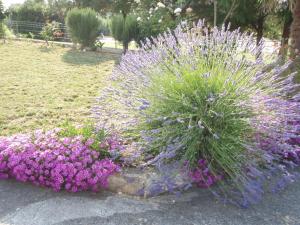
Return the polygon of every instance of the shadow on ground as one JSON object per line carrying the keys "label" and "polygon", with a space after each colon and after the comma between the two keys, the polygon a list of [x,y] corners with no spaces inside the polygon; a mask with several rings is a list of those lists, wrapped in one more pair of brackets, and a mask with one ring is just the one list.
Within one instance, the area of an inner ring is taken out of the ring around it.
{"label": "shadow on ground", "polygon": [[45,43],[43,46],[42,44],[39,48],[40,52],[45,53],[49,53],[54,51],[55,49],[54,50],[53,46],[49,45],[48,47]]}
{"label": "shadow on ground", "polygon": [[[70,49],[62,56],[62,60],[67,63],[75,65],[96,65],[112,59],[112,55],[107,53],[91,52],[89,51],[85,52],[77,50]],[[118,56],[114,54],[114,55],[113,59],[114,57],[117,63],[118,60]]]}

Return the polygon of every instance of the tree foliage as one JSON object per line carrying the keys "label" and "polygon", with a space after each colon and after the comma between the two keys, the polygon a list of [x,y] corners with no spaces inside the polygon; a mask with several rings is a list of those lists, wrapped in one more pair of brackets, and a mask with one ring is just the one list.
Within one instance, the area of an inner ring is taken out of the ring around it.
{"label": "tree foliage", "polygon": [[47,10],[46,15],[47,13],[47,18],[51,21],[58,21],[56,22],[64,23],[65,18],[67,13],[70,9],[74,7],[74,5],[73,1],[69,0],[50,0],[46,1],[48,2],[46,10]]}
{"label": "tree foliage", "polygon": [[41,23],[45,23],[47,19],[46,12],[47,7],[45,3],[42,1],[27,0],[23,3],[25,4],[11,6],[8,11],[10,15],[12,20],[25,21],[37,22]]}
{"label": "tree foliage", "polygon": [[83,8],[89,7],[102,14],[106,14],[108,12],[112,10],[113,2],[112,0],[74,0],[76,7]]}

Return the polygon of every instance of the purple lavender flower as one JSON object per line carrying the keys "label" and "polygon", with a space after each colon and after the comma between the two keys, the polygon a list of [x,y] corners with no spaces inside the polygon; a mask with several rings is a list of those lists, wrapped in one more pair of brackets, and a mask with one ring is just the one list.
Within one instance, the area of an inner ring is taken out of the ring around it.
{"label": "purple lavender flower", "polygon": [[[130,52],[122,57],[122,61],[114,70],[112,75],[113,87],[108,87],[101,93],[93,110],[93,114],[99,128],[119,128],[123,130],[133,129],[142,124],[146,124],[145,129],[141,134],[140,149],[146,149],[145,155],[151,149],[155,148],[156,154],[146,163],[155,165],[165,180],[164,187],[174,188],[174,182],[170,182],[170,177],[175,179],[182,169],[186,160],[195,166],[188,170],[193,180],[201,186],[209,186],[220,181],[218,174],[222,174],[224,179],[229,179],[234,184],[232,188],[223,186],[223,196],[235,192],[240,205],[257,202],[262,196],[262,184],[270,174],[280,171],[281,176],[287,174],[290,166],[299,163],[299,131],[300,111],[299,94],[294,95],[297,85],[293,83],[294,73],[287,76],[282,75],[289,67],[290,62],[266,70],[262,54],[263,42],[257,46],[253,35],[224,27],[207,29],[205,21],[201,20],[191,27],[187,25],[180,25],[173,31],[168,31],[151,40],[147,40],[138,51]],[[212,162],[207,168],[203,167],[201,159]],[[161,186],[157,185],[153,190],[161,191]],[[153,134],[151,130],[161,131]],[[168,177],[163,171],[168,171]],[[179,163],[177,167],[172,166]]]}

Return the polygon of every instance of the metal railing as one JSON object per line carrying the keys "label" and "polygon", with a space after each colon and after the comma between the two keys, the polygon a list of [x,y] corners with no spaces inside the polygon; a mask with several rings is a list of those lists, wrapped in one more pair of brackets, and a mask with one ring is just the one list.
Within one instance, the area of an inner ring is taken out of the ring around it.
{"label": "metal railing", "polygon": [[[10,30],[11,29],[17,37],[23,37],[37,39],[43,39],[41,33],[43,27],[47,25],[46,23],[42,23],[29,21],[25,21],[7,20],[6,24]],[[60,35],[58,36],[54,36],[54,41],[69,42],[71,41],[67,28],[64,24],[59,23],[59,25],[54,31],[55,33],[55,30],[59,31]]]}

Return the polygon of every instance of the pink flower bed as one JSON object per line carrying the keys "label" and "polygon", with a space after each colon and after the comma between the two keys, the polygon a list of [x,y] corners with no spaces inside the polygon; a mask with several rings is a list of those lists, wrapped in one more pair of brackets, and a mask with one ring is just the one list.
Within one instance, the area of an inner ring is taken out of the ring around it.
{"label": "pink flower bed", "polygon": [[90,147],[93,143],[93,140],[84,141],[81,136],[61,138],[58,134],[58,130],[48,131],[50,132],[37,131],[30,135],[20,134],[8,137],[0,137],[0,179],[14,178],[19,181],[32,183],[39,186],[51,187],[54,191],[59,191],[63,189],[73,192],[88,190],[97,191],[102,188],[106,188],[108,184],[108,177],[120,170],[120,167],[109,158],[103,158],[99,152],[94,150]]}

